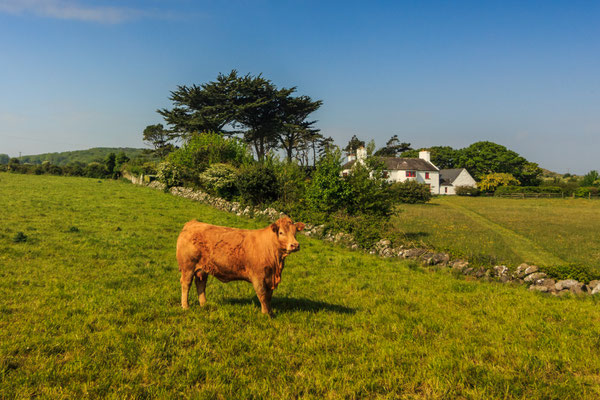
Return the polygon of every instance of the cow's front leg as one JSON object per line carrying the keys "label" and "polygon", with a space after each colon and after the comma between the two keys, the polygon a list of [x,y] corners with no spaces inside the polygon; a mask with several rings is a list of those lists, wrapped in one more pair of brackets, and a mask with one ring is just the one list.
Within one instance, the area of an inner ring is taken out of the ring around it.
{"label": "cow's front leg", "polygon": [[194,276],[194,271],[184,270],[181,273],[180,284],[181,282],[181,305],[183,309],[189,309],[188,297],[189,289],[192,283]]}
{"label": "cow's front leg", "polygon": [[272,290],[265,284],[264,280],[256,280],[252,282],[258,298],[261,304],[261,312],[270,316],[272,315],[270,304],[272,294]]}

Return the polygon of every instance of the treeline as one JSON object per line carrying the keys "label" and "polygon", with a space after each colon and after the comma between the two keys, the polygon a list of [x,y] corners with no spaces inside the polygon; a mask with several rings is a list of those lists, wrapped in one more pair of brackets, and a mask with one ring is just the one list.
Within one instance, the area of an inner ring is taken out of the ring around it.
{"label": "treeline", "polygon": [[95,162],[85,163],[77,161],[73,161],[61,166],[53,164],[48,161],[44,161],[40,164],[22,163],[20,159],[16,158],[9,159],[7,163],[0,164],[0,171],[4,171],[17,173],[41,175],[43,174],[86,177],[99,179],[118,178],[121,176],[121,171],[126,170],[135,171],[135,173],[155,173],[155,157],[142,153],[132,160],[123,151],[117,154],[110,152],[102,162]]}
{"label": "treeline", "polygon": [[[71,163],[78,163],[86,165],[93,162],[103,163],[107,156],[111,153],[117,154],[124,153],[128,158],[133,159],[144,155],[147,150],[138,148],[112,148],[98,147],[85,150],[69,151],[64,152],[46,153],[34,155],[26,155],[18,158],[21,164],[33,164],[40,165],[45,161],[49,161],[52,165],[61,166],[61,167]],[[5,154],[0,154],[0,164],[8,164],[9,156]]]}

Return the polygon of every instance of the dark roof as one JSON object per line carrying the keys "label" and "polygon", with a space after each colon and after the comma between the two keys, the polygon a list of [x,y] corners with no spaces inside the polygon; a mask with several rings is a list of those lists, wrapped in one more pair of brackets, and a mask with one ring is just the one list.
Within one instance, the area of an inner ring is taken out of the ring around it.
{"label": "dark roof", "polygon": [[465,168],[457,168],[455,169],[444,169],[440,170],[440,185],[452,185],[454,181],[460,174],[464,169]]}
{"label": "dark roof", "polygon": [[[377,157],[385,164],[385,169],[390,170],[403,170],[426,171],[438,171],[438,168],[429,162],[419,158],[407,158],[385,157]],[[356,160],[353,160],[343,165],[342,169],[349,169],[355,164]]]}

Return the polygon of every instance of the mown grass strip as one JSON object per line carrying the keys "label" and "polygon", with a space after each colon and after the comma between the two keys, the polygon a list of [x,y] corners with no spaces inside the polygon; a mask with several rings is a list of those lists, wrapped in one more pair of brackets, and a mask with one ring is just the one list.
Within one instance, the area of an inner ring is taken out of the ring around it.
{"label": "mown grass strip", "polygon": [[446,205],[460,212],[470,218],[475,222],[501,235],[502,239],[526,262],[535,263],[541,265],[563,265],[567,263],[558,257],[546,251],[527,238],[486,218],[480,214],[461,205],[455,202],[445,202]]}

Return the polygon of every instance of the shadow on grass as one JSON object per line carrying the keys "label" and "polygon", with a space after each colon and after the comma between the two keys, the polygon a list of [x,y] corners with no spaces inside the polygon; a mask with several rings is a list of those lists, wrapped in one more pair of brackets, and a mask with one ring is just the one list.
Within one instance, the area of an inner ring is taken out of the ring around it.
{"label": "shadow on grass", "polygon": [[[274,296],[271,302],[271,306],[274,311],[282,313],[286,312],[301,311],[316,312],[323,311],[341,314],[354,314],[356,310],[345,306],[301,298],[290,298],[286,297],[280,298]],[[224,299],[224,302],[230,304],[239,304],[243,305],[252,304],[260,308],[260,303],[256,297],[250,298],[236,298]]]}

